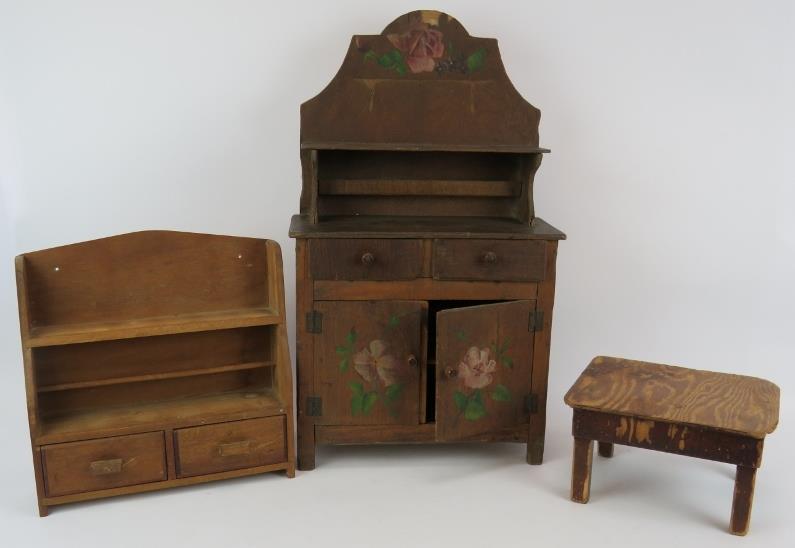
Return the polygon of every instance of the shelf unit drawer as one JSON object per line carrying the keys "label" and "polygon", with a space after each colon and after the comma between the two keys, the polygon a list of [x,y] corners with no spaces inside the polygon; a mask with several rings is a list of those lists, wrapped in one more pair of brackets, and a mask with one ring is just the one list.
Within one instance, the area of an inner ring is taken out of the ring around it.
{"label": "shelf unit drawer", "polygon": [[141,434],[59,444],[44,446],[41,450],[44,469],[46,494],[51,497],[167,480],[164,436],[163,432],[150,432]]}
{"label": "shelf unit drawer", "polygon": [[517,281],[525,282],[542,280],[544,276],[545,258],[545,241],[476,240],[456,239],[439,239],[434,241],[433,250],[433,278],[442,280]]}
{"label": "shelf unit drawer", "polygon": [[285,439],[286,433],[284,416],[276,416],[179,429],[174,431],[177,468],[177,477],[187,477],[279,463],[287,460]]}
{"label": "shelf unit drawer", "polygon": [[310,260],[313,277],[319,280],[387,280],[414,279],[421,276],[422,268],[422,242],[418,240],[398,239],[379,239],[362,238],[358,239],[319,239],[311,243]]}

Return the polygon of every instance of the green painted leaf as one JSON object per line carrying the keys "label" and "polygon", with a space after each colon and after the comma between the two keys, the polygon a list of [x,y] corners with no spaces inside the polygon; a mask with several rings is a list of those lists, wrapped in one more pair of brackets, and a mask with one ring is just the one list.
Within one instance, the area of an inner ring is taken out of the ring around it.
{"label": "green painted leaf", "polygon": [[509,368],[513,368],[513,363],[514,363],[512,358],[508,356],[503,356],[502,359],[502,363]]}
{"label": "green painted leaf", "polygon": [[372,409],[378,398],[378,394],[375,392],[369,392],[363,396],[362,407],[362,411],[363,415],[369,415]]}
{"label": "green painted leaf", "polygon": [[355,394],[362,395],[364,392],[364,388],[362,383],[360,382],[355,381],[351,381],[347,384],[353,392]]}
{"label": "green painted leaf", "polygon": [[455,332],[455,336],[457,339],[462,341],[466,339],[466,334],[463,330],[459,330]]}
{"label": "green painted leaf", "polygon": [[349,358],[345,358],[340,361],[339,365],[339,369],[341,372],[345,372],[348,370],[349,364]]}
{"label": "green painted leaf", "polygon": [[364,396],[359,394],[355,394],[351,399],[351,412],[352,416],[356,416],[362,413],[363,407]]}
{"label": "green painted leaf", "polygon": [[377,56],[373,50],[368,50],[364,55],[364,59],[367,60],[376,60]]}
{"label": "green painted leaf", "polygon": [[350,352],[350,348],[346,346],[337,346],[335,350],[337,354],[341,354],[342,355],[346,354]]}
{"label": "green painted leaf", "polygon": [[472,398],[470,398],[467,404],[464,414],[465,419],[472,421],[478,420],[486,416],[486,411],[482,401],[480,398],[476,398],[474,393]]}
{"label": "green painted leaf", "polygon": [[392,314],[389,319],[388,322],[388,326],[391,327],[395,327],[399,325],[400,324],[400,320],[398,316],[394,314]]}
{"label": "green painted leaf", "polygon": [[486,55],[486,51],[484,48],[480,48],[468,57],[466,61],[467,67],[470,73],[476,71],[482,67],[484,63]]}
{"label": "green painted leaf", "polygon": [[395,383],[397,384],[393,384],[386,388],[385,392],[385,396],[388,402],[393,402],[398,399],[401,394],[403,389],[403,385],[399,383]]}
{"label": "green painted leaf", "polygon": [[482,393],[482,389],[477,389],[471,394],[470,399],[477,402],[481,404],[483,403]]}
{"label": "green painted leaf", "polygon": [[351,328],[351,329],[347,335],[346,338],[349,348],[354,344],[357,338],[357,336],[356,332],[354,328]]}
{"label": "green painted leaf", "polygon": [[468,397],[460,391],[455,391],[453,395],[454,401],[456,406],[461,413],[465,410],[468,400]]}
{"label": "green painted leaf", "polygon": [[492,400],[504,402],[510,401],[511,395],[509,389],[505,385],[500,384],[496,385],[491,393]]}
{"label": "green painted leaf", "polygon": [[511,340],[508,336],[503,342],[500,348],[500,350],[501,352],[505,352],[509,347]]}

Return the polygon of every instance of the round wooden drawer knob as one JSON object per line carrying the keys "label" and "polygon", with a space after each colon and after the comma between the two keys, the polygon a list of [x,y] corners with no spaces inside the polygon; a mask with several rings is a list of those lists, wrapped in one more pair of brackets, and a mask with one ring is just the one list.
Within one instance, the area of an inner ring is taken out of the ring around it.
{"label": "round wooden drawer knob", "polygon": [[366,252],[361,256],[361,261],[364,265],[368,266],[372,265],[375,261],[375,257],[372,253],[368,252]]}
{"label": "round wooden drawer knob", "polygon": [[418,361],[415,355],[411,354],[408,357],[408,365],[413,368],[417,367],[418,363]]}
{"label": "round wooden drawer knob", "polygon": [[492,251],[487,251],[483,256],[483,261],[487,264],[493,264],[497,262],[498,257],[496,253]]}
{"label": "round wooden drawer knob", "polygon": [[458,373],[457,369],[453,368],[447,368],[445,371],[446,376],[451,379],[457,377]]}

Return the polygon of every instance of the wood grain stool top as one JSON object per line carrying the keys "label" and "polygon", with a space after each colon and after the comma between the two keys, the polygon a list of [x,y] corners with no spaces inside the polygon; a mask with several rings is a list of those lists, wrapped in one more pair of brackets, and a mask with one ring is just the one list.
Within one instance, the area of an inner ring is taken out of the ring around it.
{"label": "wood grain stool top", "polygon": [[741,434],[758,439],[774,431],[778,423],[780,391],[776,384],[762,379],[734,374],[720,373],[618,358],[601,356],[593,359],[564,397],[565,404],[577,409],[585,409],[652,420],[692,425]]}

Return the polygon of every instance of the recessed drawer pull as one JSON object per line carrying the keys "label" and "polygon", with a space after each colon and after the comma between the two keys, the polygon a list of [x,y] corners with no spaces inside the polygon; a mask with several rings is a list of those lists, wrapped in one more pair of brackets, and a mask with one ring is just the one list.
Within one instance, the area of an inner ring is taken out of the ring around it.
{"label": "recessed drawer pull", "polygon": [[123,462],[121,458],[113,459],[94,461],[89,464],[89,467],[91,474],[96,476],[105,475],[116,474],[121,472],[123,467]]}
{"label": "recessed drawer pull", "polygon": [[494,264],[498,261],[498,257],[496,253],[492,251],[488,251],[483,255],[482,259],[484,263],[489,264]]}
{"label": "recessed drawer pull", "polygon": [[372,265],[375,261],[375,255],[369,252],[365,252],[361,257],[361,261],[364,265],[368,266]]}
{"label": "recessed drawer pull", "polygon": [[251,441],[249,440],[218,444],[218,455],[222,457],[242,455],[250,454],[251,450]]}

